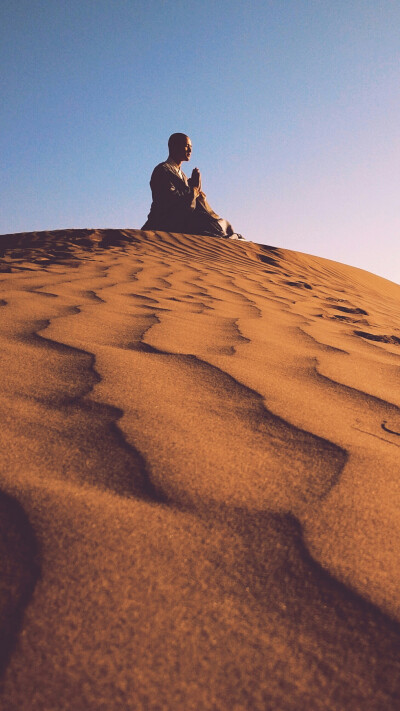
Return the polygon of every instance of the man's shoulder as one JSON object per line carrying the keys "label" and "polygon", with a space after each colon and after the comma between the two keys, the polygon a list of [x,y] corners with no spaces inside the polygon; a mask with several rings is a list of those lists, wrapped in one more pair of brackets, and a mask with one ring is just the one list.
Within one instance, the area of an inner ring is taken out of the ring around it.
{"label": "man's shoulder", "polygon": [[[155,167],[153,171],[153,175],[159,173],[164,173],[168,172],[168,173],[180,178],[180,177],[177,166],[172,165],[168,160],[161,163],[160,163]],[[185,175],[181,169],[180,168],[180,172],[184,175]]]}
{"label": "man's shoulder", "polygon": [[167,172],[173,172],[171,166],[167,161],[163,161],[165,162],[162,162],[157,165],[156,166],[153,171],[153,175],[158,173]]}

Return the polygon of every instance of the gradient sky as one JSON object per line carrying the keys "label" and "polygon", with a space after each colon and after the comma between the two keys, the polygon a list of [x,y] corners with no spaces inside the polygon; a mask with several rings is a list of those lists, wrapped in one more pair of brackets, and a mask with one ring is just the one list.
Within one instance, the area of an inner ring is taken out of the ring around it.
{"label": "gradient sky", "polygon": [[1,131],[1,198],[0,233],[53,229],[92,227],[141,228],[151,203],[149,180],[153,167],[167,157],[167,137],[174,131],[186,132],[193,141],[192,162],[183,166],[188,174],[195,165],[202,171],[203,188],[213,208],[249,239],[325,257],[358,266],[400,283],[400,2],[396,0],[244,0],[0,0]]}

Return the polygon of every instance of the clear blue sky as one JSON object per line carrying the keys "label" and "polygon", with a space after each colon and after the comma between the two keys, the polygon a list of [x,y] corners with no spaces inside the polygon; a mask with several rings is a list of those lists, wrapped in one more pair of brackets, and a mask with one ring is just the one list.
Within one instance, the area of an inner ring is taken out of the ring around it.
{"label": "clear blue sky", "polygon": [[186,132],[193,141],[192,161],[183,168],[200,167],[204,189],[212,206],[249,239],[331,258],[361,267],[400,282],[400,2],[396,0],[218,0],[0,0],[1,134],[1,202],[0,233],[81,227],[139,228],[146,219],[151,199],[148,181],[153,167],[167,156],[167,137],[174,131]]}

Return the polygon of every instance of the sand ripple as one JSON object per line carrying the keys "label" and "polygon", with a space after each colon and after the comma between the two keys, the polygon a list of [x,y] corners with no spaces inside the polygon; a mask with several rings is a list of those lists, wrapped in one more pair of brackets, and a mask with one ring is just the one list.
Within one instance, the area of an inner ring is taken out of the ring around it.
{"label": "sand ripple", "polygon": [[3,583],[0,592],[3,676],[0,705],[4,711],[37,710],[254,710],[397,709],[400,686],[399,504],[400,356],[399,286],[345,265],[271,247],[191,236],[123,230],[70,230],[0,237],[0,357],[2,368],[0,455],[1,471],[0,523]]}

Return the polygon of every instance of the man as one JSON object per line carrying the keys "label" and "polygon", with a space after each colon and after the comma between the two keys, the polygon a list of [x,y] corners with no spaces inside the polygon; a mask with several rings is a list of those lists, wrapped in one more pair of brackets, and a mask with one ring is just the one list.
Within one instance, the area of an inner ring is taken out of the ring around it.
{"label": "man", "polygon": [[153,200],[148,218],[142,230],[155,230],[215,236],[233,239],[245,239],[240,235],[236,234],[229,222],[219,217],[211,208],[201,187],[201,176],[198,168],[194,168],[189,180],[181,170],[181,162],[190,160],[192,148],[191,140],[187,135],[180,133],[175,133],[170,136],[168,143],[169,153],[168,160],[157,165],[152,174],[150,183]]}

